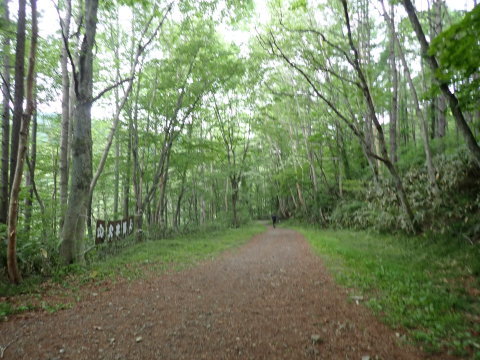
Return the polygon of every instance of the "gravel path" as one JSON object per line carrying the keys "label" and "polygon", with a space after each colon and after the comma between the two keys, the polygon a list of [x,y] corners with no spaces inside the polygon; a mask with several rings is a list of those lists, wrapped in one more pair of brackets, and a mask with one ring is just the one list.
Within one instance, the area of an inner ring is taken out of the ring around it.
{"label": "gravel path", "polygon": [[4,359],[217,359],[343,359],[407,359],[412,360],[430,358],[418,350],[399,343],[396,333],[375,319],[368,309],[351,301],[346,290],[335,285],[332,279],[303,237],[294,231],[270,228],[266,233],[256,236],[247,244],[238,249],[225,253],[216,259],[180,272],[160,275],[131,283],[123,282],[90,294],[72,309],[59,311],[53,314],[34,313],[25,318],[15,317],[5,323],[0,323],[0,346],[11,343],[4,353]]}

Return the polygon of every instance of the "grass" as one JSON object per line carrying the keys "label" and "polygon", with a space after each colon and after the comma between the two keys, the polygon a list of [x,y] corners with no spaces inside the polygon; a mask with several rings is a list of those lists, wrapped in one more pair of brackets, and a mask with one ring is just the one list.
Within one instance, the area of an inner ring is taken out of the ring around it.
{"label": "grass", "polygon": [[66,308],[72,307],[74,302],[80,300],[82,295],[81,290],[87,286],[96,287],[108,287],[108,284],[122,279],[130,281],[168,270],[179,270],[206,259],[212,258],[224,251],[241,245],[247,241],[254,235],[264,231],[266,226],[256,223],[236,229],[217,230],[210,232],[194,233],[187,235],[166,239],[146,241],[125,248],[115,255],[106,256],[102,261],[96,260],[86,267],[76,266],[59,268],[51,278],[45,279],[38,277],[32,277],[25,280],[20,286],[16,286],[0,282],[0,319],[10,315],[32,310],[42,309],[48,312],[53,312]]}
{"label": "grass", "polygon": [[437,241],[424,238],[402,238],[393,236],[372,234],[364,232],[321,230],[298,228],[309,241],[315,250],[325,261],[327,266],[334,274],[338,282],[363,294],[366,300],[366,304],[392,327],[405,329],[410,339],[416,342],[429,352],[448,352],[456,355],[480,359],[480,247],[457,242],[453,240]]}
{"label": "grass", "polygon": [[257,223],[237,229],[217,230],[218,231],[193,234],[166,239],[150,241],[139,243],[127,248],[119,254],[104,261],[95,263],[90,268],[90,274],[97,276],[119,277],[130,279],[144,275],[146,271],[163,271],[168,268],[181,269],[203,259],[211,258],[228,249],[243,244],[254,235],[264,231],[266,227]]}

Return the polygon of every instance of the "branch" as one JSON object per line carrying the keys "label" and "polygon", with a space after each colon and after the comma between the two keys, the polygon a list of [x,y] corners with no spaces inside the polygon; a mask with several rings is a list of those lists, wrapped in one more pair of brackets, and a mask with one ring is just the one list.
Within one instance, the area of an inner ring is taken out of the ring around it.
{"label": "branch", "polygon": [[353,63],[354,64],[348,53],[338,45],[328,40],[325,35],[321,32],[317,30],[313,29],[292,29],[288,28],[284,25],[282,21],[280,21],[280,24],[284,30],[291,32],[304,33],[312,33],[316,35],[321,38],[322,41],[326,43],[331,47],[340,52],[353,67]]}
{"label": "branch", "polygon": [[[3,75],[3,74],[0,73],[0,78],[1,76],[2,81],[6,87],[8,89],[9,89],[9,85]],[[11,102],[13,103],[14,101],[11,95],[10,91],[7,90],[7,91],[6,95],[4,92],[4,96],[8,97],[10,101]]]}
{"label": "branch", "polygon": [[93,103],[98,100],[106,93],[124,83],[128,81],[134,80],[133,79],[133,77],[129,77],[109,86],[103,90],[96,96],[92,99],[91,103]]}
{"label": "branch", "polygon": [[[300,73],[310,85],[317,96],[326,103],[331,110],[348,126],[357,137],[367,150],[368,149],[363,132],[355,127],[336,107],[336,106],[321,93],[307,74],[296,64],[292,61],[284,54],[282,50],[275,41],[272,32],[270,34],[272,41],[267,42],[270,46],[273,55],[283,58],[286,63]],[[366,151],[368,155],[385,163],[386,163],[386,159],[370,151]],[[264,44],[268,44],[262,39],[261,40]],[[278,53],[274,52],[277,48]]]}
{"label": "branch", "polygon": [[66,51],[72,67],[72,73],[74,82],[74,86],[75,94],[78,98],[79,89],[78,88],[78,79],[76,71],[75,63],[71,54],[68,42],[68,38],[66,34],[65,35],[64,23],[60,13],[60,11],[57,5],[54,0],[52,0],[52,2],[56,10],[58,15],[62,38],[64,47]]}
{"label": "branch", "polygon": [[[36,183],[33,179],[35,178],[32,175],[31,177],[31,181],[32,189],[34,193],[41,210],[41,213],[44,214],[45,212],[45,206],[37,190]],[[26,160],[27,166],[31,175],[32,174],[34,173],[29,157],[27,155]]]}
{"label": "branch", "polygon": [[336,115],[340,117],[354,133],[358,137],[363,141],[363,134],[357,129],[353,125],[336,107],[333,103],[324,96],[317,88],[310,77],[296,64],[289,59],[283,52],[276,42],[271,33],[273,41],[269,43],[274,53],[275,51],[273,47],[274,45],[280,55],[276,55],[284,59],[285,62],[300,73],[310,85],[314,91],[317,96],[321,99],[334,111]]}
{"label": "branch", "polygon": [[332,70],[325,66],[321,64],[315,59],[314,55],[310,52],[305,55],[310,55],[310,58],[313,64],[317,66],[318,69],[332,75],[338,79],[354,85],[360,89],[362,89],[361,84],[358,82],[347,78],[333,70]]}
{"label": "branch", "polygon": [[[95,101],[108,91],[118,86],[123,83],[128,81],[128,85],[120,104],[117,107],[114,119],[114,123],[109,134],[105,148],[98,167],[93,177],[90,185],[89,194],[90,199],[93,195],[93,192],[97,182],[103,170],[119,121],[120,113],[125,105],[128,97],[133,86],[133,82],[136,75],[136,68],[138,63],[140,62],[140,67],[139,72],[142,68],[144,60],[140,61],[140,57],[146,48],[154,38],[165,21],[167,15],[171,10],[173,3],[170,3],[167,8],[160,23],[148,41],[143,45],[139,45],[135,54],[135,56],[131,64],[130,77],[115,84],[106,89],[97,96],[92,102]],[[154,15],[148,20],[148,21],[142,33],[141,37],[142,39],[149,27]]]}
{"label": "branch", "polygon": [[[151,37],[150,37],[144,45],[139,45],[139,50],[142,51],[151,43],[156,36],[158,32],[163,25],[164,21],[165,21],[168,14],[171,10],[173,6],[173,2],[171,2],[167,7],[166,11],[165,11],[161,20]],[[143,33],[142,34],[142,39],[145,34],[147,29],[150,25],[148,23]],[[149,23],[151,20],[150,18]],[[153,14],[152,17],[153,19]]]}

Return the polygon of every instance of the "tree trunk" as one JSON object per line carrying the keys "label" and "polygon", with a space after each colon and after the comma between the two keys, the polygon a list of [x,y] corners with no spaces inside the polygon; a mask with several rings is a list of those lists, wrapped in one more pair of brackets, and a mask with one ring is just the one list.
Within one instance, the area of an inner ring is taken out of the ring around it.
{"label": "tree trunk", "polygon": [[[434,136],[438,138],[444,137],[446,133],[446,104],[445,97],[441,94],[436,97],[434,102],[435,106],[435,117],[434,117],[436,121],[435,126],[435,131]],[[442,1],[438,0],[433,0],[433,18],[432,39],[437,36],[441,33],[443,29],[442,22]]]}
{"label": "tree trunk", "polygon": [[60,248],[60,256],[65,264],[84,261],[84,237],[90,186],[92,179],[92,159],[91,148],[92,144],[91,129],[91,118],[93,75],[93,49],[96,31],[98,0],[85,0],[85,33],[81,47],[79,61],[79,71],[75,76],[76,105],[74,112],[75,122],[72,137],[72,148],[71,181],[68,202],[62,234],[62,242]]}
{"label": "tree trunk", "polygon": [[365,139],[364,144],[361,145],[363,149],[369,165],[372,171],[373,176],[375,183],[378,183],[379,176],[379,172],[377,160],[372,157],[371,154],[375,153],[375,140],[371,117],[367,115],[364,116],[365,120],[365,128],[364,126]]}
{"label": "tree trunk", "polygon": [[14,104],[12,124],[10,159],[10,176],[9,183],[12,184],[15,173],[21,124],[23,111],[24,89],[24,76],[25,50],[26,6],[26,0],[19,0],[18,5],[18,15],[16,39],[15,68],[15,83]]}
{"label": "tree trunk", "polygon": [[17,284],[21,282],[22,278],[17,264],[16,247],[18,218],[19,196],[25,158],[28,146],[28,141],[29,123],[34,110],[33,90],[34,84],[37,40],[38,33],[36,0],[31,0],[32,20],[32,34],[30,46],[29,67],[27,77],[27,107],[25,112],[22,117],[16,164],[12,185],[8,216],[8,227],[7,266],[9,278],[11,282]]}
{"label": "tree trunk", "polygon": [[390,161],[395,164],[397,161],[397,128],[398,106],[398,77],[396,61],[395,44],[395,19],[394,6],[395,5],[391,4],[391,14],[389,27],[390,29],[390,53],[391,75],[392,87],[393,89],[392,94],[390,114]]}
{"label": "tree trunk", "polygon": [[225,185],[225,191],[224,202],[224,206],[225,212],[228,212],[229,208],[228,195],[229,184],[229,180],[227,179],[226,178]]}
{"label": "tree trunk", "polygon": [[115,160],[114,181],[114,208],[113,212],[115,217],[118,217],[119,213],[119,193],[120,173],[119,175],[120,169],[120,165],[119,161],[120,155],[120,146],[118,132],[117,132],[115,136]]}
{"label": "tree trunk", "polygon": [[165,205],[166,197],[166,189],[168,180],[169,172],[170,155],[170,151],[168,151],[163,172],[164,172],[161,178],[159,185],[159,200],[158,205],[159,209],[158,214],[158,222],[160,227],[163,228],[166,226],[166,223],[164,222],[165,214],[167,210]]}
{"label": "tree trunk", "polygon": [[[117,130],[114,137],[115,145],[115,158],[114,181],[114,215],[116,219],[119,215],[120,181],[120,158],[120,146],[119,131]],[[118,30],[115,34],[111,34],[114,39],[115,69],[116,79],[117,84],[121,79],[120,68],[120,57],[119,52],[120,44],[119,33]],[[115,104],[115,114],[120,113],[120,99],[119,88],[118,86],[114,88]],[[119,20],[118,7],[116,13],[116,28],[119,29],[120,27]],[[131,89],[133,85],[133,82],[130,88]]]}
{"label": "tree trunk", "polygon": [[232,206],[232,212],[233,216],[232,221],[234,227],[237,228],[239,227],[239,222],[237,210],[237,204],[239,192],[238,183],[237,179],[234,177],[230,177],[230,182],[232,190],[231,196]]}
{"label": "tree trunk", "polygon": [[66,12],[65,18],[63,21],[62,37],[64,37],[62,49],[61,60],[62,86],[62,115],[61,126],[60,149],[60,170],[60,204],[62,215],[60,219],[60,231],[62,230],[64,219],[63,215],[67,207],[68,193],[69,169],[68,165],[69,151],[69,141],[70,117],[71,111],[70,107],[71,103],[70,94],[70,77],[68,69],[68,63],[69,59],[67,49],[68,42],[66,40],[70,37],[71,7],[71,0],[65,0]]}
{"label": "tree trunk", "polygon": [[413,28],[416,34],[421,47],[422,56],[426,59],[439,86],[441,91],[448,101],[452,113],[456,122],[458,128],[462,134],[472,157],[479,168],[480,166],[480,149],[472,132],[465,119],[457,97],[451,92],[447,83],[442,82],[436,78],[436,73],[439,69],[438,63],[435,57],[428,54],[429,45],[426,39],[421,25],[416,14],[413,4],[410,0],[402,0],[406,11],[408,15]]}
{"label": "tree trunk", "polygon": [[174,228],[178,230],[178,229],[180,225],[181,203],[185,192],[186,172],[185,170],[182,175],[182,179],[180,191],[177,201],[175,213],[173,221],[174,221]]}
{"label": "tree trunk", "polygon": [[128,136],[127,151],[127,155],[126,170],[124,174],[123,183],[123,217],[128,219],[129,215],[129,199],[130,187],[131,165],[131,146],[132,142],[131,138],[132,134],[131,129],[131,121],[129,120]]}
{"label": "tree trunk", "polygon": [[57,176],[58,172],[57,170],[58,148],[54,157],[52,154],[52,165],[54,170],[52,175],[53,179],[53,190],[51,198],[52,202],[51,200],[52,221],[51,226],[52,224],[52,233],[56,238],[57,236],[57,230],[58,232],[57,223],[57,182],[58,184]]}
{"label": "tree trunk", "polygon": [[[3,96],[2,107],[2,156],[1,165],[0,188],[0,224],[7,224],[9,192],[9,167],[10,123],[10,50],[10,38],[7,34],[3,39],[3,66],[2,70],[3,74],[2,91]],[[10,23],[9,16],[8,0],[2,1],[3,15],[3,19],[6,25]]]}
{"label": "tree trunk", "polygon": [[30,161],[25,178],[25,184],[28,189],[28,195],[25,201],[25,232],[28,238],[29,238],[31,227],[33,199],[34,195],[35,173],[36,166],[37,146],[37,115],[36,111],[33,115],[32,129],[31,134],[31,146],[29,158]]}
{"label": "tree trunk", "polygon": [[129,125],[131,129],[131,140],[132,144],[131,149],[133,161],[133,183],[135,199],[135,213],[134,217],[135,221],[135,238],[137,242],[143,241],[143,204],[142,200],[143,196],[143,187],[141,170],[141,166],[138,154],[139,139],[138,134],[138,101],[142,78],[139,75],[134,105],[133,119],[129,118]]}

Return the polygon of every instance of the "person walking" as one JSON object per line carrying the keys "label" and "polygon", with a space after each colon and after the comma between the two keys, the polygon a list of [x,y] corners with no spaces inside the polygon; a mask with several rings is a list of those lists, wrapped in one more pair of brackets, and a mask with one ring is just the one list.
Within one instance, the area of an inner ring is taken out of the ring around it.
{"label": "person walking", "polygon": [[272,214],[271,219],[272,217],[273,228],[277,227],[276,226],[277,220],[277,216],[274,214]]}

